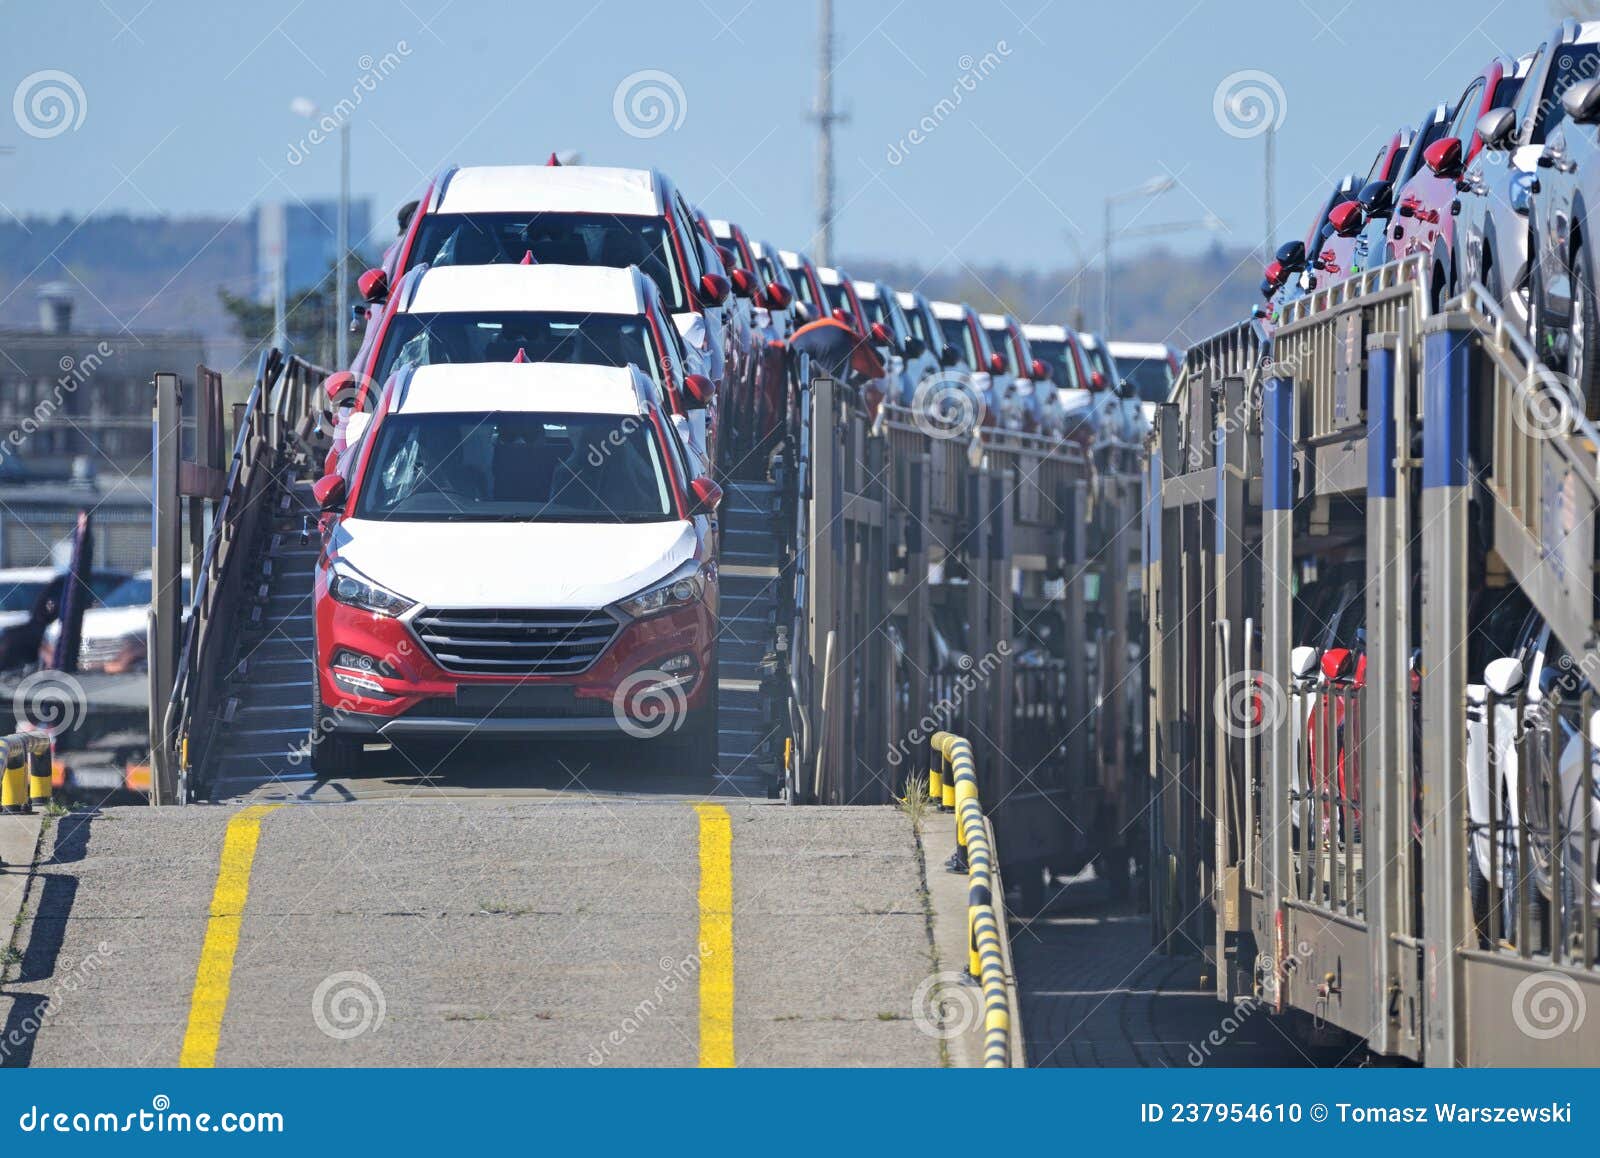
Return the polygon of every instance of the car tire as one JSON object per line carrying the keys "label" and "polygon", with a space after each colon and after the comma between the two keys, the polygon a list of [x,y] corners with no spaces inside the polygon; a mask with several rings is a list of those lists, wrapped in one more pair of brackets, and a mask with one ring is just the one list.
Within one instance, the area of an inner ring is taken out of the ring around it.
{"label": "car tire", "polygon": [[322,779],[351,775],[359,771],[364,761],[364,750],[362,742],[334,733],[321,699],[319,678],[314,673],[312,683],[312,725],[309,741],[312,767],[317,776]]}
{"label": "car tire", "polygon": [[1567,362],[1567,372],[1575,389],[1581,392],[1586,416],[1592,420],[1600,418],[1600,358],[1594,344],[1600,336],[1600,307],[1596,299],[1593,264],[1586,247],[1580,243],[1573,254],[1571,276],[1573,303]]}

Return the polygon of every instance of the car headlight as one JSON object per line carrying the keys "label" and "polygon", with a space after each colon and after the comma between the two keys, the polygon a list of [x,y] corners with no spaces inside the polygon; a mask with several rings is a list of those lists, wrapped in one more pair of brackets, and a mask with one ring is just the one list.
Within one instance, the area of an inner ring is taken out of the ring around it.
{"label": "car headlight", "polygon": [[705,578],[698,561],[690,561],[660,582],[634,595],[619,601],[616,606],[631,618],[643,618],[693,604],[701,599],[705,590]]}
{"label": "car headlight", "polygon": [[1512,177],[1509,193],[1509,202],[1513,210],[1520,215],[1527,216],[1530,210],[1535,182],[1534,174],[1519,172]]}
{"label": "car headlight", "polygon": [[375,583],[343,561],[335,560],[330,569],[328,589],[332,598],[343,604],[380,615],[395,617],[403,614],[415,606],[414,602]]}

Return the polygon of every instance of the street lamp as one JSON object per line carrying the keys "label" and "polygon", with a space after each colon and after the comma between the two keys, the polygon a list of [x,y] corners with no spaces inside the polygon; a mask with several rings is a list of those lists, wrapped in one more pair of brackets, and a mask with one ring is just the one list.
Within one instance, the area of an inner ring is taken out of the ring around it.
{"label": "street lamp", "polygon": [[[348,363],[349,306],[348,301],[349,209],[350,197],[349,166],[349,120],[345,117],[339,124],[340,146],[340,186],[338,203],[336,233],[336,273],[335,334],[336,340],[335,369],[344,369]],[[290,102],[290,110],[296,114],[315,120],[320,114],[320,108],[307,97],[297,97]]]}
{"label": "street lamp", "polygon": [[1104,204],[1104,225],[1101,330],[1106,340],[1110,341],[1113,322],[1112,272],[1113,207],[1119,204],[1156,197],[1174,188],[1177,182],[1172,176],[1156,176],[1130,189],[1106,197]]}

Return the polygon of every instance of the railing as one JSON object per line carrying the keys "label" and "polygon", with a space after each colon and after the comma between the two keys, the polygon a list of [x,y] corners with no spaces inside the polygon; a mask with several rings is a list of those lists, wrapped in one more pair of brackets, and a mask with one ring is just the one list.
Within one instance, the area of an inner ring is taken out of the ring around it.
{"label": "railing", "polygon": [[[971,745],[965,738],[941,731],[931,738],[931,765],[937,771],[929,779],[930,798],[942,806],[948,801],[955,810],[958,847],[952,864],[968,873],[968,906],[969,976],[981,985],[983,996],[984,1068],[1007,1068],[1011,1063],[1011,1011],[1005,967],[1003,936],[995,906],[995,857],[979,795],[976,767]],[[935,784],[939,786],[939,797],[932,798]]]}
{"label": "railing", "polygon": [[[172,432],[181,402],[182,385],[174,375],[158,376],[156,427],[157,436],[153,586],[157,596],[151,612],[151,698],[152,802],[188,802],[201,788],[190,772],[205,765],[245,597],[246,559],[260,548],[292,465],[321,448],[316,428],[326,370],[273,349],[263,354],[249,399],[234,409],[234,451],[224,473],[219,464],[224,427],[219,403],[201,405],[197,420],[198,462],[183,457]],[[185,533],[194,563],[191,605],[183,624],[177,602]],[[197,379],[205,387],[200,398],[220,397],[220,376],[202,368]]]}

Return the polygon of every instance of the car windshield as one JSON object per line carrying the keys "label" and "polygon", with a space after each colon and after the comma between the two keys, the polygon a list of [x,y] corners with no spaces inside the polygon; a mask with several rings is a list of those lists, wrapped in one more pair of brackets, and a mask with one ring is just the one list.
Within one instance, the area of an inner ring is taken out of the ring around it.
{"label": "car windshield", "polygon": [[808,307],[813,319],[820,317],[822,312],[813,292],[813,286],[803,267],[789,270],[798,300]]}
{"label": "car windshield", "polygon": [[940,319],[939,324],[947,343],[958,351],[961,359],[969,368],[987,370],[986,363],[973,348],[971,331],[964,318]]}
{"label": "car windshield", "polygon": [[1084,351],[1091,373],[1098,371],[1105,377],[1105,387],[1114,387],[1119,384],[1120,378],[1102,346],[1097,345],[1092,347],[1086,346]]}
{"label": "car windshield", "polygon": [[492,411],[392,415],[379,424],[377,440],[358,495],[355,517],[380,520],[622,523],[667,521],[675,518],[670,481],[652,423],[636,415]]}
{"label": "car windshield", "polygon": [[1014,344],[1010,339],[1009,331],[1003,328],[998,329],[986,329],[985,332],[993,349],[1003,354],[1006,365],[1006,372],[1015,375],[1020,375],[1021,371],[1017,364],[1016,353]]}
{"label": "car windshield", "polygon": [[1115,360],[1119,378],[1125,383],[1131,383],[1139,398],[1147,402],[1167,402],[1172,382],[1171,367],[1165,358],[1120,357]]}
{"label": "car windshield", "polygon": [[922,310],[914,306],[905,313],[911,333],[922,342],[927,350],[935,355],[940,353],[945,343],[942,331],[930,329],[927,317]]}
{"label": "car windshield", "polygon": [[541,312],[401,313],[391,319],[376,360],[374,381],[384,383],[398,370],[432,364],[510,362],[520,355],[527,361],[624,367],[632,363],[648,374],[658,386],[664,386],[656,344],[646,315],[626,315]]}
{"label": "car windshield", "polygon": [[852,304],[845,286],[841,280],[838,284],[824,284],[823,290],[828,300],[829,310],[844,310],[853,314]]}
{"label": "car windshield", "polygon": [[577,213],[479,213],[431,215],[424,220],[407,266],[463,266],[524,263],[622,268],[635,264],[656,283],[668,308],[675,312],[689,309],[666,218]]}
{"label": "car windshield", "polygon": [[1064,340],[1044,339],[1030,339],[1034,353],[1050,367],[1052,381],[1057,387],[1067,389],[1080,389],[1084,386],[1079,377],[1077,363],[1069,346]]}

